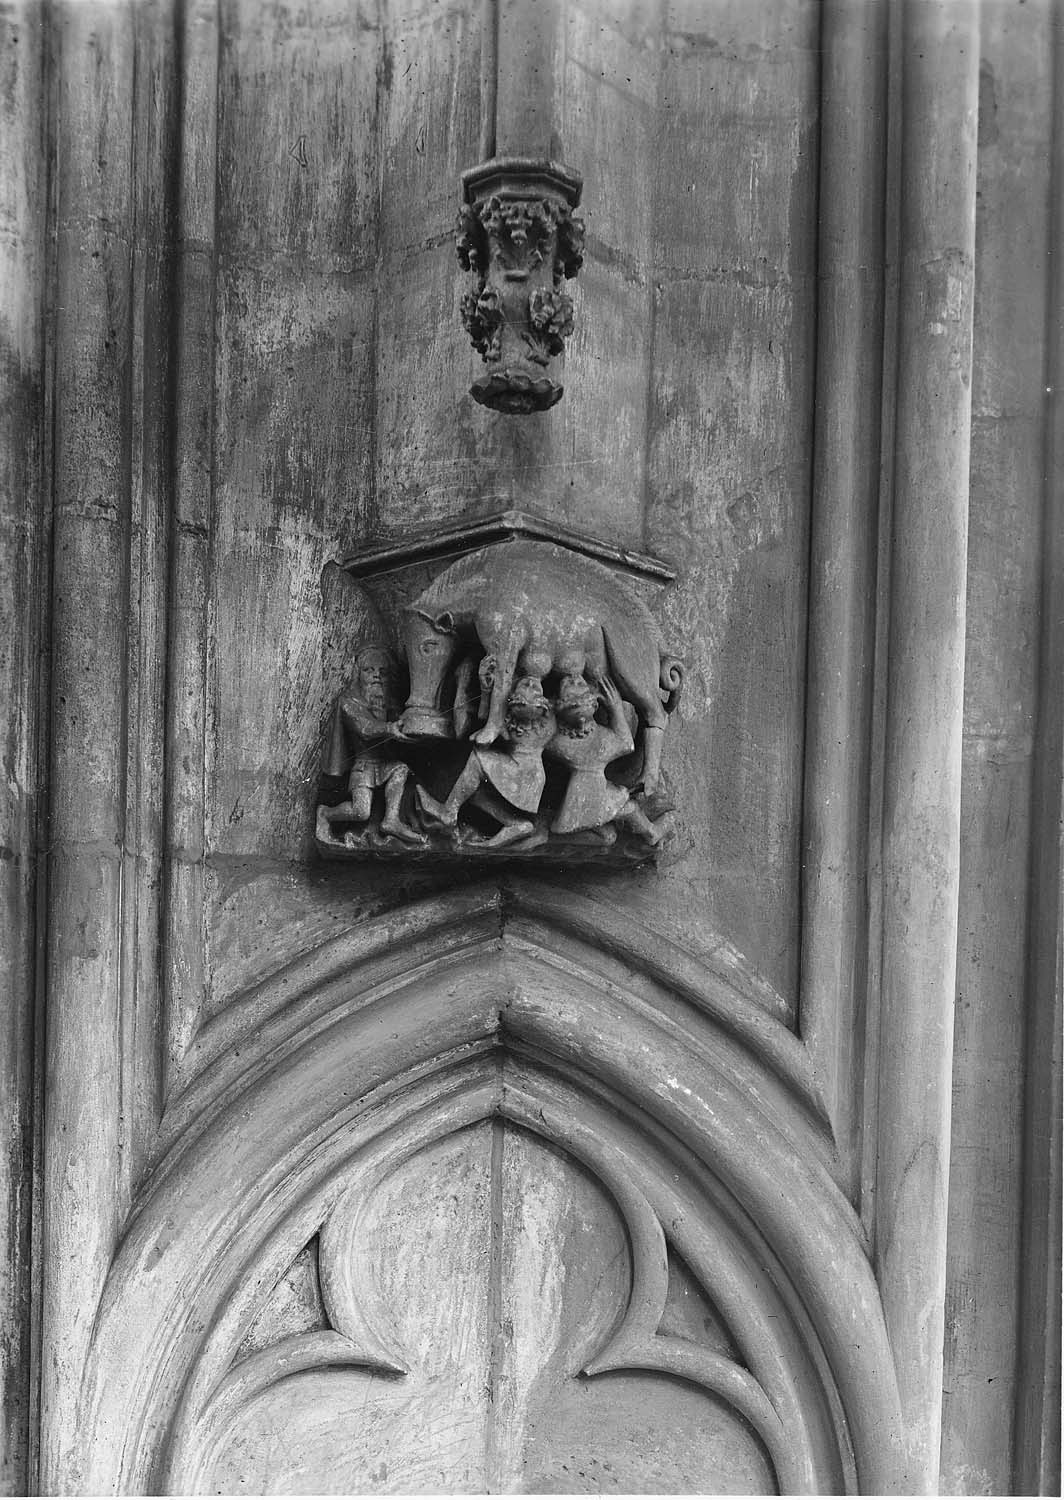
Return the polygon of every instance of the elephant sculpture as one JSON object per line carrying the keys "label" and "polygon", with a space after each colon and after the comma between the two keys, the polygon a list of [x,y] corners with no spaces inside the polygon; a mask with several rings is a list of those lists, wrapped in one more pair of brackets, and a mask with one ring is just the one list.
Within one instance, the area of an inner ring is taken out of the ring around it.
{"label": "elephant sculpture", "polygon": [[646,606],[607,567],[549,542],[516,541],[484,548],[451,564],[406,608],[403,633],[410,679],[409,699],[398,721],[401,732],[410,738],[454,737],[455,667],[464,685],[471,683],[470,661],[477,661],[484,722],[469,737],[479,745],[491,745],[502,733],[507,697],[516,678],[585,675],[593,682],[610,675],[624,699],[633,705],[643,732],[643,785],[648,795],[657,789],[666,718],[679,701],[683,672],[681,661],[663,650],[657,625]]}

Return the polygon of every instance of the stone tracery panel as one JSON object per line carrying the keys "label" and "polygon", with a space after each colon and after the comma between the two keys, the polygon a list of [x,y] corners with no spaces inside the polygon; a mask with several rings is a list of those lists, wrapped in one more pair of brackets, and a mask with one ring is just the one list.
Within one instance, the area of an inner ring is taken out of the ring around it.
{"label": "stone tracery panel", "polygon": [[[644,1488],[655,1480],[679,1492],[702,1487],[710,1475],[718,1493],[768,1493],[776,1485],[773,1467],[745,1417],[708,1389],[667,1378],[668,1421],[663,1421],[661,1373],[619,1368],[610,1379],[590,1380],[581,1373],[612,1336],[632,1297],[631,1226],[600,1182],[570,1156],[505,1121],[484,1121],[427,1144],[368,1190],[356,1188],[335,1207],[322,1233],[322,1277],[333,1318],[362,1350],[381,1343],[381,1321],[389,1323],[390,1352],[361,1369],[313,1366],[320,1333],[302,1335],[308,1365],[301,1371],[296,1339],[274,1348],[274,1385],[243,1377],[238,1362],[226,1380],[246,1380],[246,1393],[212,1440],[205,1467],[184,1476],[187,1487],[206,1492],[244,1487],[270,1494],[311,1487],[338,1493],[465,1489],[498,1493]],[[658,1264],[656,1299],[663,1303],[668,1267]],[[735,1363],[733,1385],[743,1391],[742,1365]],[[372,1324],[366,1317],[368,1289],[373,1288]],[[311,1423],[299,1417],[304,1405],[316,1415]],[[509,1331],[500,1339],[493,1318]]]}
{"label": "stone tracery panel", "polygon": [[[377,1264],[384,1220],[363,1221],[381,1187],[400,1213],[420,1193],[402,1173],[459,1131],[531,1132],[596,1179],[610,1204],[573,1266],[597,1266],[593,1237],[619,1213],[633,1257],[593,1343],[563,1377],[592,1392],[602,1421],[620,1420],[631,1381],[680,1382],[721,1417],[731,1437],[709,1465],[763,1487],[765,1470],[749,1468],[753,1430],[787,1493],[895,1487],[900,1481],[881,1433],[897,1420],[874,1291],[858,1228],[831,1176],[823,1123],[814,1126],[815,1088],[801,1074],[801,1047],[745,996],[739,969],[704,975],[692,993],[728,997],[715,1022],[690,1010],[681,963],[672,978],[675,996],[650,1013],[630,967],[602,973],[593,940],[574,948],[548,904],[538,914],[533,890],[526,915],[469,908],[455,897],[438,903],[453,946],[443,953],[430,933],[382,920],[377,948],[352,968],[338,949],[308,956],[246,1002],[242,1018],[219,1016],[214,1047],[174,1101],[172,1145],[150,1182],[108,1280],[82,1402],[79,1431],[94,1436],[72,1462],[82,1485],[98,1489],[187,1489],[204,1465],[219,1463],[239,1411],[254,1407],[272,1385],[321,1368],[332,1393],[348,1380],[407,1381],[425,1346],[410,1337],[401,1297]],[[263,1304],[317,1234],[326,1319],[273,1343],[261,1337]],[[725,1330],[705,1339],[661,1324],[669,1300],[670,1250],[683,1261]],[[479,1285],[475,1303],[483,1311],[485,1278],[460,1231],[452,1256]],[[481,1226],[498,1222],[500,1198],[494,1189]],[[513,1338],[489,1297],[488,1325]],[[630,955],[665,976],[662,954]],[[698,1040],[708,1021],[713,1047]]]}

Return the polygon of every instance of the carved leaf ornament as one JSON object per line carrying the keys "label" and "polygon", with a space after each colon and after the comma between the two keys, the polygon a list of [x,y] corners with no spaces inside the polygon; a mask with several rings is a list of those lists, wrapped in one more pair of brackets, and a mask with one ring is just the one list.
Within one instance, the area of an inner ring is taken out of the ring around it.
{"label": "carved leaf ornament", "polygon": [[[86,1492],[225,1489],[460,1490],[521,1475],[572,1490],[605,1488],[603,1464],[619,1462],[617,1486],[831,1493],[904,1490],[893,1433],[900,1422],[889,1348],[861,1229],[832,1175],[834,1152],[803,1047],[773,1014],[771,994],[723,944],[709,966],[597,902],[516,885],[505,898],[488,886],[434,899],[359,925],[229,1004],[192,1043],[164,1121],[164,1150],[129,1226],[103,1292],[70,1464]],[[320,1286],[297,1327],[270,1312],[316,1237]],[[446,1438],[442,1471],[418,1469],[433,1448],[402,1437],[414,1422]],[[646,1427],[660,1380],[683,1440]]]}
{"label": "carved leaf ornament", "polygon": [[460,305],[461,318],[473,344],[490,368],[472,384],[471,393],[477,402],[509,415],[525,415],[551,408],[563,395],[563,385],[548,371],[552,359],[561,354],[573,326],[573,303],[559,285],[563,279],[575,277],[583,261],[584,225],[573,211],[580,198],[581,179],[569,170],[552,163],[501,158],[463,174],[466,201],[459,210],[454,241],[460,267],[474,276],[474,288],[463,294]]}

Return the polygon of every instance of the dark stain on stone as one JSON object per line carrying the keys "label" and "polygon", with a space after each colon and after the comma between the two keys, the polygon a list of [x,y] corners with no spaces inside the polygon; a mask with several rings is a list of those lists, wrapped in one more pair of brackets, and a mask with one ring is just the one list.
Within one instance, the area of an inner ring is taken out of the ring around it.
{"label": "dark stain on stone", "polygon": [[995,145],[999,138],[998,111],[995,79],[992,65],[984,59],[980,64],[979,77],[978,118],[978,145],[980,149]]}

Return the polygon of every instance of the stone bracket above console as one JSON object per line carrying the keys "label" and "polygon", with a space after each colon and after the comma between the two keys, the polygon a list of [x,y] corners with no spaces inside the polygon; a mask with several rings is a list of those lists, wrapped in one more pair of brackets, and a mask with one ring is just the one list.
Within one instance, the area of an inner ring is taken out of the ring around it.
{"label": "stone bracket above console", "polygon": [[489,545],[517,540],[533,540],[551,543],[583,555],[644,580],[665,584],[675,581],[677,571],[666,561],[603,541],[529,511],[509,509],[446,527],[437,527],[409,533],[399,540],[364,549],[343,558],[342,566],[353,579],[369,579],[419,564],[470,552]]}

